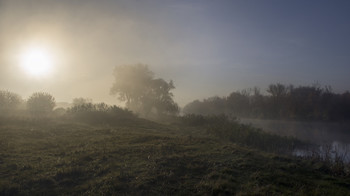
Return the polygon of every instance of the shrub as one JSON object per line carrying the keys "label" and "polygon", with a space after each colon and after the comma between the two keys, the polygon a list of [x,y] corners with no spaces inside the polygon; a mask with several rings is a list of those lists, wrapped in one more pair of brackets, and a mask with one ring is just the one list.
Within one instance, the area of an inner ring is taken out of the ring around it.
{"label": "shrub", "polygon": [[55,106],[56,105],[54,97],[48,93],[44,92],[36,92],[31,95],[27,101],[27,108],[30,113],[35,116],[41,116],[39,117],[48,116],[51,114],[52,114],[53,109]]}
{"label": "shrub", "polygon": [[23,101],[21,97],[17,94],[12,92],[6,91],[0,91],[0,114],[3,115],[7,115],[11,114],[17,110]]}
{"label": "shrub", "polygon": [[135,115],[130,111],[126,109],[123,109],[119,107],[114,105],[110,106],[104,103],[92,104],[94,103],[80,103],[82,104],[77,104],[67,109],[67,116],[72,119],[88,123],[97,124],[112,124],[118,122],[119,122],[124,119],[130,119],[135,117]]}

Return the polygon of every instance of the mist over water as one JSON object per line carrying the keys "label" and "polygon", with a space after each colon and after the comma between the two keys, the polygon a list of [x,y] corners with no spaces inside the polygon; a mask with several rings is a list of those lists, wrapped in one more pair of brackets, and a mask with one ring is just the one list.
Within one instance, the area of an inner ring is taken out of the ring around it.
{"label": "mist over water", "polygon": [[0,196],[5,195],[291,195],[350,195],[350,52],[350,1],[302,0],[289,1],[187,0],[22,0],[0,0]]}
{"label": "mist over water", "polygon": [[251,124],[256,127],[261,128],[265,131],[276,134],[284,136],[290,136],[295,137],[301,140],[306,141],[317,144],[330,143],[328,142],[338,141],[344,143],[350,143],[350,135],[349,131],[350,127],[350,123],[342,122],[343,123],[331,122],[307,122],[293,121],[271,120],[249,119],[241,119],[241,122],[245,124]]}
{"label": "mist over water", "polygon": [[298,149],[293,153],[297,156],[311,156],[315,152],[319,153],[324,158],[329,155],[332,160],[337,156],[342,157],[346,162],[350,162],[350,122],[308,122],[292,121],[272,120],[250,119],[241,119],[240,121],[245,124],[250,124],[255,127],[260,128],[264,131],[275,134],[283,136],[288,136],[297,138],[297,139],[315,144],[316,145],[307,149]]}
{"label": "mist over water", "polygon": [[333,141],[332,143],[319,145],[315,147],[306,149],[297,149],[292,153],[295,155],[301,157],[312,157],[316,152],[320,157],[321,159],[325,160],[329,159],[333,161],[337,159],[339,159],[347,163],[350,163],[350,153],[349,155],[350,149],[350,144],[348,143],[344,143],[336,141]]}

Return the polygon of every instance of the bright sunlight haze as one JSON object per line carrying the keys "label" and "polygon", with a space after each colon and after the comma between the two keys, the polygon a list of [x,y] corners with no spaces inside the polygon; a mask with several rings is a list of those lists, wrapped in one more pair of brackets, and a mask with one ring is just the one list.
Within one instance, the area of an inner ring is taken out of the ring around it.
{"label": "bright sunlight haze", "polygon": [[45,77],[49,75],[52,71],[54,64],[54,60],[52,54],[44,47],[37,46],[33,46],[27,48],[23,50],[19,57],[19,63],[21,67],[25,73],[31,76],[40,77]]}

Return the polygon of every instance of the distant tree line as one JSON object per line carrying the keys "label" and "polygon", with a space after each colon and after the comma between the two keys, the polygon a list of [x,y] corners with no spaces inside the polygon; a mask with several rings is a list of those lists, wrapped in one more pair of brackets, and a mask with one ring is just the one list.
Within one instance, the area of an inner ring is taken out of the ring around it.
{"label": "distant tree line", "polygon": [[262,94],[259,88],[255,88],[234,92],[232,92],[228,97],[219,97],[217,96],[202,100],[203,101],[196,100],[186,105],[183,109],[183,113],[188,114],[200,114],[204,115],[221,114],[227,114],[243,118],[279,119],[294,120],[301,120],[316,121],[320,120],[325,121],[339,121],[350,120],[350,94],[348,91],[340,94],[334,93],[330,86],[321,87],[320,85],[302,86],[285,85],[277,83],[278,84],[271,84],[266,91],[267,94]]}
{"label": "distant tree line", "polygon": [[41,118],[63,116],[69,119],[81,120],[91,122],[107,122],[117,121],[124,118],[130,119],[136,117],[136,114],[142,117],[154,119],[158,120],[161,119],[171,118],[177,115],[179,111],[178,105],[174,101],[172,91],[175,87],[172,81],[168,82],[161,78],[155,78],[153,72],[149,70],[147,65],[139,64],[129,65],[117,66],[114,70],[113,74],[115,78],[114,82],[110,90],[111,95],[117,95],[118,100],[124,102],[126,109],[113,105],[113,106],[102,103],[92,103],[92,99],[82,98],[77,98],[73,99],[72,106],[68,108],[56,108],[55,98],[47,92],[37,92],[32,94],[29,98],[25,100],[18,94],[8,91],[0,90],[0,117],[18,116],[37,117]]}
{"label": "distant tree line", "polygon": [[128,110],[114,105],[108,105],[104,103],[92,103],[92,99],[82,98],[74,98],[71,107],[65,108],[56,108],[56,102],[54,97],[50,94],[46,92],[35,92],[26,100],[17,94],[9,91],[0,90],[0,121],[5,121],[9,119],[46,119],[50,118],[51,119],[56,118],[64,120],[69,120],[94,124],[108,124],[119,123],[124,120],[131,121],[136,118],[135,114]]}
{"label": "distant tree line", "polygon": [[24,113],[39,117],[45,116],[49,116],[52,114],[53,110],[56,105],[55,98],[48,93],[44,92],[36,92],[31,95],[26,101],[19,95],[15,93],[5,90],[0,90],[0,116],[15,116],[21,114],[23,115]]}

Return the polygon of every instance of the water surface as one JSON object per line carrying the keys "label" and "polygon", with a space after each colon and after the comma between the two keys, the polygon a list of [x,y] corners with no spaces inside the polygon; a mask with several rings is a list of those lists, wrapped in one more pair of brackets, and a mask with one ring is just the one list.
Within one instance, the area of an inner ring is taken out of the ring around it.
{"label": "water surface", "polygon": [[338,123],[334,122],[311,122],[289,121],[271,120],[249,119],[240,119],[241,122],[245,124],[250,124],[255,127],[260,128],[264,131],[275,134],[283,136],[289,136],[297,138],[297,139],[315,144],[316,145],[307,149],[296,149],[294,152],[295,155],[300,156],[311,156],[317,154],[325,159],[329,158],[333,160],[337,157],[347,162],[350,162],[350,122],[342,122]]}

